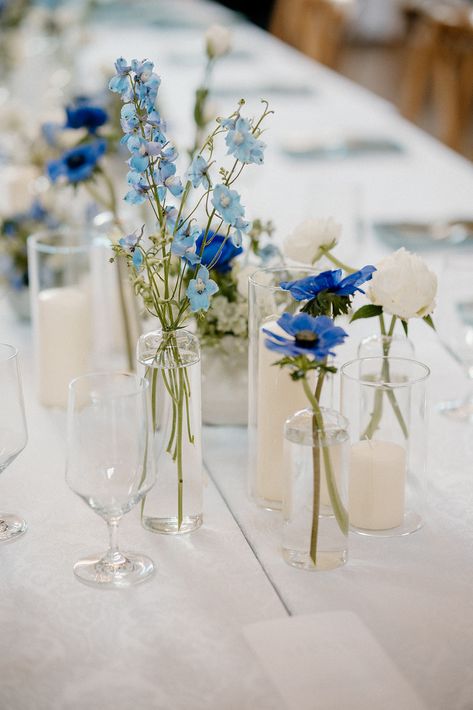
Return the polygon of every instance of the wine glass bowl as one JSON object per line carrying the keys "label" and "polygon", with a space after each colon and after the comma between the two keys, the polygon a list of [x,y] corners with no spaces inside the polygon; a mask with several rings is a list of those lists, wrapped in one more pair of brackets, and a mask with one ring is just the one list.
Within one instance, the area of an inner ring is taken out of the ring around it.
{"label": "wine glass bowl", "polygon": [[[19,357],[17,349],[12,345],[0,343],[0,474],[9,466],[25,447],[27,442],[27,431],[19,364]],[[0,512],[0,542],[7,542],[15,540],[23,534],[27,528],[26,522],[14,514]]]}
{"label": "wine glass bowl", "polygon": [[70,383],[69,392],[66,480],[70,488],[93,510],[107,522],[110,538],[110,547],[106,555],[89,557],[74,564],[74,571],[81,581],[94,586],[113,588],[130,586],[147,579],[154,572],[154,564],[149,558],[133,553],[122,553],[118,548],[116,537],[120,519],[142,500],[155,482],[154,460],[151,454],[150,421],[147,393],[148,383],[143,378],[123,373],[100,373],[81,376]]}

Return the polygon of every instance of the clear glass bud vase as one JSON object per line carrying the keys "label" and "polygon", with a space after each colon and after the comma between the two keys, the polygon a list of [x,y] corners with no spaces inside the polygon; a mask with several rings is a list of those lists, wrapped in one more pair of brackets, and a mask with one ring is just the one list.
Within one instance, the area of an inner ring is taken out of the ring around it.
{"label": "clear glass bud vase", "polygon": [[288,564],[302,569],[313,570],[328,570],[341,566],[347,561],[348,541],[348,481],[349,445],[348,422],[342,415],[331,409],[320,408],[317,413],[310,409],[299,411],[287,420],[284,431],[284,463],[286,471],[283,488],[283,557]]}
{"label": "clear glass bud vase", "polygon": [[350,421],[351,439],[349,502],[350,525],[354,531],[365,535],[390,536],[406,535],[420,529],[423,520],[426,456],[427,408],[426,391],[430,368],[414,360],[395,357],[368,357],[346,363],[341,369],[341,410]]}
{"label": "clear glass bud vase", "polygon": [[154,452],[156,460],[157,482],[142,504],[142,525],[152,532],[168,534],[180,534],[192,532],[201,526],[203,519],[202,507],[203,489],[201,431],[201,371],[200,350],[198,338],[184,329],[168,332],[156,331],[141,336],[138,343],[138,359],[150,384],[151,407],[154,436]]}

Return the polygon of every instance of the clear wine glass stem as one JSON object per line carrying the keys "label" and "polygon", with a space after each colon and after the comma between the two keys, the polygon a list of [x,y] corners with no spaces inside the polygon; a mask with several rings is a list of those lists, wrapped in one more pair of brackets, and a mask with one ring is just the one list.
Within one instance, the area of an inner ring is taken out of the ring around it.
{"label": "clear wine glass stem", "polygon": [[107,524],[109,535],[109,548],[103,559],[103,562],[115,566],[126,564],[127,559],[120,551],[118,545],[118,528],[121,518],[122,517],[114,517],[107,520]]}

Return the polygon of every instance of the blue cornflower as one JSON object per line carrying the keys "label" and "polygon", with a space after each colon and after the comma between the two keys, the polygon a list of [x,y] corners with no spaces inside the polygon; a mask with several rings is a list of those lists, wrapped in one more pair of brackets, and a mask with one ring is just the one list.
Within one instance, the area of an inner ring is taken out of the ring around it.
{"label": "blue cornflower", "polygon": [[105,153],[106,147],[106,140],[96,140],[96,141],[78,146],[67,151],[57,160],[47,162],[47,173],[53,183],[61,176],[65,176],[70,183],[77,183],[88,179],[92,174],[100,157]]}
{"label": "blue cornflower", "polygon": [[177,231],[174,237],[171,247],[171,252],[176,256],[187,259],[188,262],[193,265],[199,263],[200,259],[199,255],[197,252],[197,243],[196,241],[200,233],[200,229],[195,225],[191,227],[190,222],[185,229]]}
{"label": "blue cornflower", "polygon": [[228,146],[228,154],[231,154],[240,161],[244,163],[263,163],[265,145],[262,141],[258,141],[251,132],[251,127],[249,122],[246,118],[239,117],[234,127],[229,129],[225,138],[226,145]]}
{"label": "blue cornflower", "polygon": [[190,280],[186,293],[189,299],[192,312],[197,312],[202,310],[207,311],[210,305],[210,297],[219,290],[217,284],[209,276],[209,271],[203,265],[198,270],[196,278]]}
{"label": "blue cornflower", "polygon": [[244,217],[244,209],[240,202],[240,196],[235,190],[231,190],[223,184],[219,184],[214,188],[211,202],[224,221],[233,226],[234,226],[239,217]]}
{"label": "blue cornflower", "polygon": [[[212,268],[219,273],[228,273],[232,268],[232,263],[233,259],[242,253],[243,249],[234,245],[230,239],[222,235],[209,231],[206,240],[207,242],[201,255],[201,263],[207,267],[212,264]],[[201,252],[205,232],[202,231],[196,242],[197,253]],[[216,262],[215,259],[218,253],[220,253]]]}
{"label": "blue cornflower", "polygon": [[300,355],[311,356],[318,361],[322,361],[330,355],[334,355],[332,348],[343,343],[348,334],[342,328],[335,326],[333,320],[326,316],[313,317],[305,313],[293,315],[284,312],[276,323],[291,337],[287,338],[265,329],[262,330],[268,337],[265,341],[265,346],[271,350],[290,357],[295,357]]}
{"label": "blue cornflower", "polygon": [[88,104],[86,99],[77,99],[74,105],[66,107],[66,121],[65,128],[79,129],[80,128],[86,128],[89,132],[94,134],[98,128],[106,123],[108,119],[108,115],[106,111],[100,107]]}
{"label": "blue cornflower", "polygon": [[280,283],[281,288],[290,292],[294,299],[298,301],[314,299],[319,293],[324,292],[332,293],[341,296],[349,296],[353,295],[357,292],[365,293],[359,286],[372,278],[372,274],[377,269],[371,265],[367,265],[360,270],[342,279],[342,269],[327,271],[295,281]]}
{"label": "blue cornflower", "polygon": [[196,155],[193,159],[187,173],[187,178],[196,189],[201,183],[206,190],[210,187],[210,181],[208,175],[209,166],[206,160],[200,155]]}

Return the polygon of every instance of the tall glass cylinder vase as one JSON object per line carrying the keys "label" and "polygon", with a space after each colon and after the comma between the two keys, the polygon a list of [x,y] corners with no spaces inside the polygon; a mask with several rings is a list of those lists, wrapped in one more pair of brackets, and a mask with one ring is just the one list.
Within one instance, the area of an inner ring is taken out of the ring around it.
{"label": "tall glass cylinder vase", "polygon": [[145,528],[155,533],[174,534],[190,533],[200,527],[203,521],[202,505],[203,487],[201,428],[201,373],[200,350],[198,339],[186,330],[168,332],[156,331],[141,336],[138,342],[138,359],[149,382],[157,475],[157,483],[142,505],[142,523]]}
{"label": "tall glass cylinder vase", "polygon": [[348,539],[348,470],[350,450],[347,419],[334,410],[322,408],[317,413],[308,408],[298,412],[287,420],[284,431],[284,460],[286,472],[283,488],[283,557],[288,564],[307,570],[329,570],[342,565],[347,561]]}
{"label": "tall glass cylinder vase", "polygon": [[65,407],[67,403],[68,384],[74,378],[92,370],[127,368],[130,363],[126,356],[121,316],[117,269],[109,260],[113,255],[110,241],[92,232],[63,229],[35,234],[28,238],[28,261],[31,307],[35,342],[38,390],[41,403],[46,406]]}
{"label": "tall glass cylinder vase", "polygon": [[380,536],[408,535],[422,526],[422,512],[425,502],[426,437],[427,433],[427,381],[430,373],[428,367],[414,360],[392,357],[373,357],[355,360],[343,365],[341,372],[341,410],[350,422],[351,436],[351,455],[349,501],[350,524],[353,530],[362,534]]}
{"label": "tall glass cylinder vase", "polygon": [[280,288],[280,282],[300,279],[317,272],[309,269],[272,268],[258,270],[249,278],[249,401],[248,405],[249,449],[249,495],[259,506],[278,511],[282,506],[283,483],[285,466],[283,457],[284,425],[287,418],[297,411],[306,408],[307,402],[302,387],[291,379],[286,369],[273,366],[279,357],[264,346],[265,337],[263,329],[281,332],[276,322],[284,311],[294,313],[298,311],[301,304],[295,301],[289,292]]}

